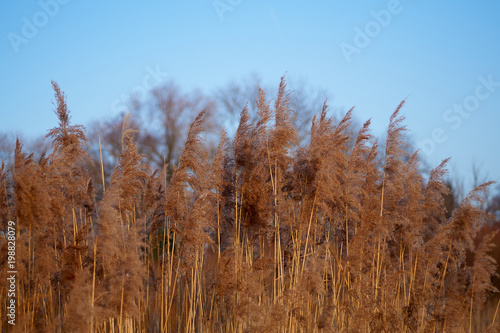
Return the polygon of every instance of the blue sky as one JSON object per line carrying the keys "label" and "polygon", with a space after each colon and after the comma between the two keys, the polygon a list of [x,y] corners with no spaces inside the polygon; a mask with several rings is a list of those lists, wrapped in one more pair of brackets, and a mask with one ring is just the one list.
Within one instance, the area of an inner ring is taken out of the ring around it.
{"label": "blue sky", "polygon": [[489,179],[500,181],[500,130],[500,2],[400,0],[363,2],[354,0],[324,1],[265,1],[231,0],[121,2],[115,1],[41,0],[43,1],[2,2],[0,13],[0,93],[1,131],[19,132],[37,137],[58,124],[52,108],[53,94],[49,80],[56,80],[67,94],[73,122],[85,125],[91,120],[112,115],[123,96],[165,79],[174,79],[186,90],[197,87],[208,93],[232,79],[239,79],[257,72],[266,84],[277,84],[284,73],[291,77],[305,77],[310,84],[327,89],[334,97],[329,103],[332,107],[345,109],[355,106],[355,115],[362,122],[372,117],[374,135],[382,134],[394,109],[402,99],[408,98],[403,110],[412,140],[422,148],[422,155],[433,167],[446,157],[452,156],[450,168],[469,178],[474,160]]}

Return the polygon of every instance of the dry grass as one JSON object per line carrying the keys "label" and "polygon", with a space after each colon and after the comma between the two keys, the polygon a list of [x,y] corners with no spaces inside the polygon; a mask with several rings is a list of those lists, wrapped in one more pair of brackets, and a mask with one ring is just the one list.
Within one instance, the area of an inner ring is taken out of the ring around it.
{"label": "dry grass", "polygon": [[[64,95],[53,82],[59,126],[48,133],[53,148],[36,162],[17,141],[12,179],[3,165],[0,171],[0,217],[17,222],[18,308],[15,328],[2,321],[4,331],[78,332],[462,332],[499,329],[497,303],[489,305],[490,316],[484,320],[483,304],[494,289],[490,282],[497,266],[490,254],[492,236],[475,243],[475,234],[492,217],[478,208],[490,183],[475,188],[447,220],[444,199],[449,191],[444,180],[447,160],[433,170],[427,180],[420,175],[418,154],[407,154],[401,103],[391,117],[383,154],[369,131],[370,121],[366,122],[352,142],[349,131],[352,109],[338,123],[327,116],[327,104],[312,124],[309,145],[300,146],[284,78],[273,106],[260,90],[257,123],[251,123],[247,108],[242,111],[239,126],[233,141],[223,131],[215,157],[209,160],[200,137],[203,129],[204,110],[192,124],[178,164],[167,184],[167,169],[151,172],[139,153],[127,117],[123,123],[121,156],[108,185],[88,176],[87,140],[82,127],[71,125]],[[1,277],[2,318],[5,318],[6,278]],[[1,275],[6,273],[6,241],[2,239]],[[93,184],[102,184],[103,196],[97,203]]]}

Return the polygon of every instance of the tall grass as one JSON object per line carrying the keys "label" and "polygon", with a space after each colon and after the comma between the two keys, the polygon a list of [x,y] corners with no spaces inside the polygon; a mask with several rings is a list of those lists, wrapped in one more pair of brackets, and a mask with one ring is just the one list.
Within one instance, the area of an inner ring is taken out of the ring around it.
{"label": "tall grass", "polygon": [[[383,154],[370,132],[370,120],[365,123],[355,138],[350,138],[351,109],[339,123],[329,117],[327,104],[312,123],[309,144],[301,147],[289,105],[289,97],[283,77],[273,106],[261,90],[257,101],[258,119],[254,124],[246,107],[233,140],[223,130],[215,157],[209,159],[202,141],[204,110],[191,125],[180,160],[167,184],[167,169],[151,171],[139,153],[127,116],[123,122],[121,155],[108,184],[88,176],[87,140],[83,127],[71,125],[66,100],[58,85],[53,82],[59,126],[49,131],[52,149],[38,160],[26,153],[18,140],[11,182],[4,164],[0,170],[0,217],[17,223],[18,306],[16,326],[2,322],[4,331],[77,332],[338,332],[469,332],[475,330],[485,301],[494,288],[490,282],[497,266],[489,254],[492,237],[484,237],[480,243],[474,242],[477,231],[491,216],[478,208],[490,183],[475,188],[447,220],[444,199],[448,192],[445,179],[447,159],[431,172],[427,180],[420,174],[418,153],[407,153],[401,103],[391,115]],[[1,278],[2,319],[7,300],[5,277]],[[2,275],[6,275],[6,241],[2,238]],[[486,325],[492,331],[499,328],[497,312]],[[93,184],[102,184],[103,198],[97,202]]]}

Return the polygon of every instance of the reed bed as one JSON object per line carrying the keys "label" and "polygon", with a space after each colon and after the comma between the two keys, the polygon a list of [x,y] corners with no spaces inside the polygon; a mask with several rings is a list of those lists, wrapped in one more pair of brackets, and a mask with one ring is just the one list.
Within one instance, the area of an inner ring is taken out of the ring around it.
{"label": "reed bed", "polygon": [[[475,243],[476,232],[493,217],[479,208],[490,182],[472,190],[447,219],[444,199],[449,191],[445,181],[447,159],[434,169],[426,179],[421,175],[418,152],[410,153],[406,145],[401,102],[390,118],[383,152],[371,134],[368,120],[353,138],[350,131],[352,109],[339,122],[329,117],[326,103],[312,123],[308,144],[300,146],[284,78],[272,103],[261,89],[257,102],[259,118],[253,123],[247,109],[243,109],[234,139],[222,131],[216,155],[209,157],[203,144],[204,111],[193,121],[178,164],[167,182],[167,170],[151,170],[140,155],[127,116],[123,122],[121,155],[108,184],[104,182],[103,166],[100,180],[90,178],[88,145],[84,127],[71,124],[65,95],[53,81],[58,126],[47,133],[53,147],[39,158],[25,152],[17,140],[14,166],[10,171],[2,164],[0,171],[1,221],[15,220],[17,228],[16,258],[18,271],[16,326],[8,325],[5,312],[7,304],[6,260],[7,244],[4,233],[0,241],[2,248],[0,282],[2,329],[7,332],[379,332],[444,332],[499,331],[500,321],[497,303],[490,305],[490,317],[484,320],[483,304],[495,289],[490,282],[497,266],[490,254],[492,236]],[[104,193],[97,201],[96,186]]]}

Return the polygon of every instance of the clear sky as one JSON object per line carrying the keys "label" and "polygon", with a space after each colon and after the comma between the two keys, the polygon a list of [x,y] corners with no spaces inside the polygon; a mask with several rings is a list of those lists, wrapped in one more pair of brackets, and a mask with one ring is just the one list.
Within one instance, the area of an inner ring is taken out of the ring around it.
{"label": "clear sky", "polygon": [[22,132],[26,135],[40,135],[58,124],[52,108],[53,94],[49,80],[56,80],[67,95],[73,123],[87,124],[90,120],[112,115],[120,105],[123,97],[166,79],[175,79],[186,91],[197,86],[208,93],[232,79],[239,79],[257,72],[267,84],[278,84],[280,76],[304,77],[312,84],[328,90],[333,96],[330,105],[336,108],[356,107],[355,115],[362,122],[372,117],[374,135],[382,134],[394,109],[402,99],[408,98],[404,111],[412,138],[422,149],[422,155],[433,167],[446,157],[452,156],[452,167],[468,177],[474,159],[491,180],[500,181],[500,13],[500,1],[434,1],[426,0],[356,1],[352,0],[324,1],[252,1],[248,0],[194,1],[114,1],[43,0],[39,1],[2,1],[0,13],[0,99],[1,131]]}

